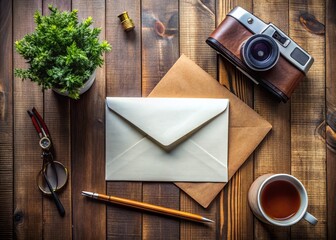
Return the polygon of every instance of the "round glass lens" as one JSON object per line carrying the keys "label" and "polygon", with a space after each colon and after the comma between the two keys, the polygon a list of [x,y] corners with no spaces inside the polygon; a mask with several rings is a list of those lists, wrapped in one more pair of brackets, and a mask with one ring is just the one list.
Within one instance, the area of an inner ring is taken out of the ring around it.
{"label": "round glass lens", "polygon": [[255,34],[246,40],[243,45],[241,51],[242,57],[246,65],[251,69],[255,71],[266,71],[272,68],[277,62],[280,56],[280,52],[277,43],[270,36],[263,34]]}
{"label": "round glass lens", "polygon": [[258,41],[260,42],[257,42],[251,46],[251,53],[253,57],[254,58],[259,61],[263,61],[267,59],[269,57],[272,50],[271,46],[266,42],[262,41]]}
{"label": "round glass lens", "polygon": [[[52,187],[55,191],[57,191],[61,189],[66,185],[68,178],[68,171],[66,167],[61,163],[56,161],[53,161],[54,167],[56,171],[56,174],[51,163],[47,163],[45,171],[49,181]],[[46,183],[44,176],[43,169],[39,172],[37,179],[37,183],[39,188],[43,193],[47,194],[51,194],[51,193]]]}

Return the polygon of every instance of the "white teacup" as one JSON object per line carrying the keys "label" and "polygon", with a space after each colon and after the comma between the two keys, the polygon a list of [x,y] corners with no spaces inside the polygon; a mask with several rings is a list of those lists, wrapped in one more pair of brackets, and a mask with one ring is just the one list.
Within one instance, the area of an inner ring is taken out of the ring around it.
{"label": "white teacup", "polygon": [[[290,226],[298,222],[303,218],[307,221],[313,225],[316,225],[318,221],[314,216],[307,212],[308,202],[308,198],[306,190],[303,185],[298,179],[291,175],[287,174],[266,174],[257,178],[252,184],[249,190],[248,195],[248,201],[251,209],[257,218],[266,223],[275,225],[280,226]],[[265,189],[267,186],[272,188],[276,183],[274,184],[277,181],[284,181],[288,182],[295,187],[300,197],[298,209],[295,213],[287,218],[281,219],[274,218],[267,214],[266,207],[263,208],[262,203],[262,194],[265,194]],[[271,182],[272,184],[270,187]]]}

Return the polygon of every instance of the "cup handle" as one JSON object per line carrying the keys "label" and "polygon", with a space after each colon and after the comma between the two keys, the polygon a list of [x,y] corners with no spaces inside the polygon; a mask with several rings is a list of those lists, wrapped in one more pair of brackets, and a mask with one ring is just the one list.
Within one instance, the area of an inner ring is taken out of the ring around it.
{"label": "cup handle", "polygon": [[316,225],[318,221],[317,218],[316,218],[308,212],[307,211],[303,217],[303,218],[311,224],[314,225]]}

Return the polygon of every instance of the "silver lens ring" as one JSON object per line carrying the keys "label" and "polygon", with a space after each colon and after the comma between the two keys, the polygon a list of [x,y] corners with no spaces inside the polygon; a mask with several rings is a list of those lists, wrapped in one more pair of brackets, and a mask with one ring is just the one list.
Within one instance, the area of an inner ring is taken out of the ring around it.
{"label": "silver lens ring", "polygon": [[272,68],[278,61],[280,53],[278,46],[274,40],[271,37],[264,34],[256,34],[247,39],[243,45],[241,50],[243,59],[246,65],[250,68],[255,71],[266,71]]}

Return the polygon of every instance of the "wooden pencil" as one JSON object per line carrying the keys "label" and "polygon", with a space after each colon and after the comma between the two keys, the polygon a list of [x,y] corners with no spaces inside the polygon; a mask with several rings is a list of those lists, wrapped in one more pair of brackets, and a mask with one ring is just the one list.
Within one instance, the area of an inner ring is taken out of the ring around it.
{"label": "wooden pencil", "polygon": [[170,216],[179,218],[192,221],[199,222],[209,223],[213,223],[214,221],[204,217],[200,215],[190,213],[177,210],[169,208],[159,206],[151,204],[128,199],[111,196],[86,191],[82,191],[82,195],[85,196],[104,201],[133,208],[139,209],[152,212]]}

